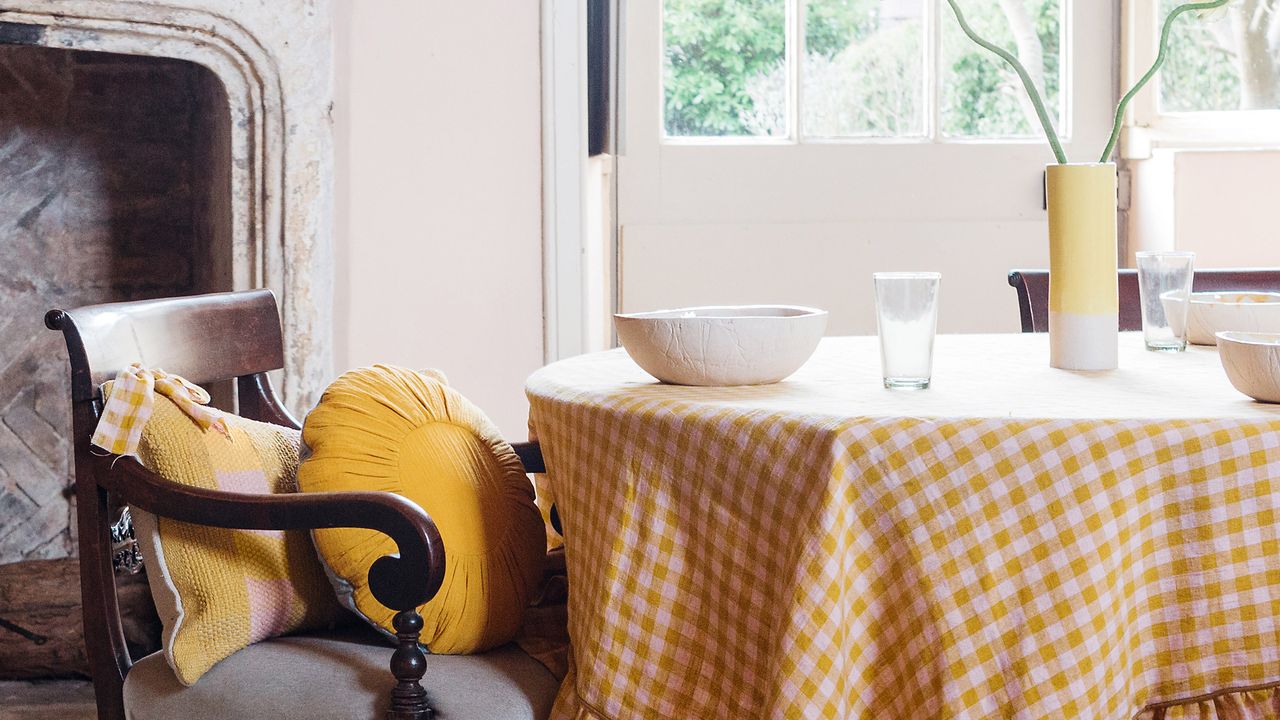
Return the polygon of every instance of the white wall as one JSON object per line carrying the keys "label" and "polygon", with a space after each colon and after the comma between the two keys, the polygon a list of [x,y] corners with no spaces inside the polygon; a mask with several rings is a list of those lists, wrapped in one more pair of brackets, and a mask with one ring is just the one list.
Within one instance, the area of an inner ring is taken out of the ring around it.
{"label": "white wall", "polygon": [[1205,267],[1280,266],[1280,227],[1276,220],[1277,191],[1280,187],[1280,151],[1177,152],[1174,175],[1176,244],[1178,248],[1197,252],[1197,265]]}
{"label": "white wall", "polygon": [[1280,228],[1275,215],[1276,192],[1280,185],[1280,151],[1269,150],[1157,150],[1151,159],[1134,162],[1136,187],[1143,190],[1134,194],[1134,211],[1130,226],[1131,248],[1159,250],[1174,249],[1195,251],[1197,267],[1280,267]]}
{"label": "white wall", "polygon": [[426,3],[421,0],[337,0],[335,136],[337,179],[335,364],[338,371],[377,362],[443,369],[454,386],[485,410],[511,439],[525,438],[527,408],[522,386],[527,375],[542,364],[540,15],[538,3],[501,0]]}

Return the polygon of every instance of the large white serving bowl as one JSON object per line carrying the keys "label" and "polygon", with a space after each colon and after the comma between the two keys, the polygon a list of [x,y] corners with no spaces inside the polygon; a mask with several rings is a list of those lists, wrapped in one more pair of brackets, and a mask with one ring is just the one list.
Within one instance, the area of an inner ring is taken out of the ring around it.
{"label": "large white serving bowl", "polygon": [[[1201,345],[1213,345],[1217,343],[1216,333],[1222,331],[1259,332],[1266,333],[1280,332],[1280,292],[1221,291],[1217,292],[1196,292],[1190,294],[1190,305],[1187,316],[1187,338],[1190,343]],[[1162,297],[1168,314],[1173,299]],[[1174,320],[1178,314],[1170,312],[1169,317]],[[1172,327],[1175,332],[1180,328]]]}
{"label": "large white serving bowl", "polygon": [[1216,335],[1221,362],[1232,385],[1241,392],[1259,401],[1275,403],[1280,403],[1280,333],[1260,333],[1221,331]]}
{"label": "large white serving bowl", "polygon": [[614,315],[615,325],[620,343],[640,367],[661,381],[674,384],[704,386],[757,385],[778,382],[798,370],[813,353],[825,330],[828,318],[827,311],[807,307],[758,305],[754,306],[708,306]]}

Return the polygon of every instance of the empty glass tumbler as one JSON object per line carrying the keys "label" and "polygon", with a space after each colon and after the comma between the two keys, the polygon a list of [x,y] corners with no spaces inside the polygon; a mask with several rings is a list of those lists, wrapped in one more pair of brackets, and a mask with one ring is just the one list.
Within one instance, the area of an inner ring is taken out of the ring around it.
{"label": "empty glass tumbler", "polygon": [[936,330],[940,273],[914,272],[910,273],[873,273],[884,386],[888,388],[928,388],[931,383],[933,346]]}
{"label": "empty glass tumbler", "polygon": [[1187,322],[1192,288],[1194,252],[1141,251],[1136,253],[1145,348],[1154,351],[1177,352],[1185,350],[1187,343]]}

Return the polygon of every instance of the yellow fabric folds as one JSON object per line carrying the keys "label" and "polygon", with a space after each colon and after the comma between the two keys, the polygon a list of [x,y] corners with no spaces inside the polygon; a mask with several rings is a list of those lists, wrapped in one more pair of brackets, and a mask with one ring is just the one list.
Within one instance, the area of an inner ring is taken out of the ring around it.
{"label": "yellow fabric folds", "polygon": [[[880,392],[876,338],[827,338],[803,370],[777,385],[741,389],[656,385],[622,350],[571,358],[537,370],[526,385],[558,508],[569,525],[570,628],[576,671],[564,681],[554,718],[826,718],[849,720],[1032,718],[1128,719],[1149,708],[1229,690],[1280,683],[1280,407],[1233,398],[1213,350],[1192,349],[1173,360],[1144,350],[1141,335],[1122,334],[1123,371],[1103,374],[1060,373],[1043,366],[1048,338],[1025,336],[939,336],[938,357],[950,357],[948,385],[911,396]],[[1280,717],[1265,698],[1253,693],[1147,719]],[[1160,394],[1176,378],[1179,392]]]}
{"label": "yellow fabric folds", "polygon": [[[136,531],[148,572],[148,579],[164,629],[164,652],[180,683],[192,685],[215,664],[251,643],[295,631],[332,625],[340,612],[306,532],[233,530],[195,525],[158,517],[132,507]],[[295,473],[298,461],[299,437],[298,431],[224,414],[228,433],[208,432],[166,395],[157,394],[150,417],[140,433],[138,451],[141,464],[168,480],[192,487],[243,493],[273,494],[295,491]]]}
{"label": "yellow fabric folds", "polygon": [[[382,365],[350,371],[333,383],[304,423],[303,440],[311,453],[299,470],[299,488],[305,492],[361,490],[387,491],[407,497],[423,507],[438,524],[446,552],[446,577],[438,595],[419,609],[425,622],[421,640],[434,653],[464,653],[482,651],[510,641],[517,632],[526,607],[541,577],[545,555],[545,535],[531,485],[516,454],[482,412],[438,378],[401,368]],[[380,556],[395,552],[395,543],[384,534],[362,529],[315,530],[314,540],[344,603],[388,633],[394,612],[375,601],[367,585],[367,568]]]}

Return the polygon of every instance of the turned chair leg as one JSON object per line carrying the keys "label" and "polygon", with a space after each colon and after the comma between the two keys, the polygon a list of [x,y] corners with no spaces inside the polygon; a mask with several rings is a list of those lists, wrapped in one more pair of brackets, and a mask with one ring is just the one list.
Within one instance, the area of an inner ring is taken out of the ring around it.
{"label": "turned chair leg", "polygon": [[391,659],[390,668],[398,683],[391,694],[391,707],[387,714],[387,720],[431,720],[434,714],[428,704],[425,690],[420,683],[426,669],[426,657],[419,646],[420,632],[423,626],[423,620],[415,610],[397,612],[392,622],[397,632],[398,646]]}

